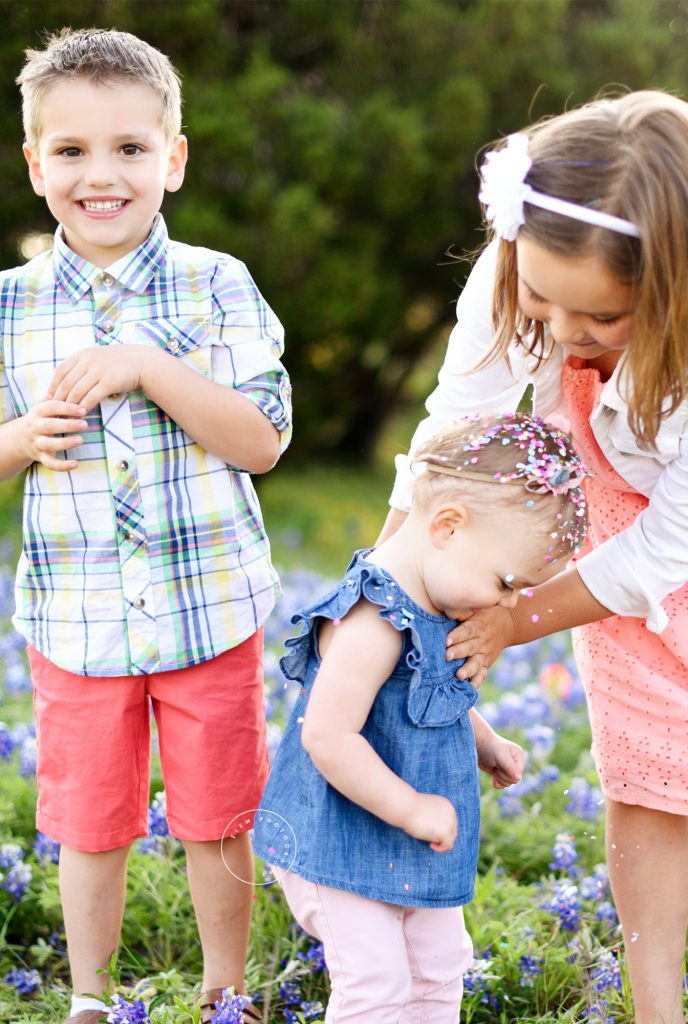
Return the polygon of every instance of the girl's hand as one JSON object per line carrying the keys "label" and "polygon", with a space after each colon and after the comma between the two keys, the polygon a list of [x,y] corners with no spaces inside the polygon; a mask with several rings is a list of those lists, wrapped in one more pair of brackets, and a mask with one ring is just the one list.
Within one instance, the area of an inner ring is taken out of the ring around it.
{"label": "girl's hand", "polygon": [[112,345],[86,348],[65,360],[56,368],[48,389],[48,398],[54,398],[69,403],[77,403],[90,411],[104,399],[114,394],[127,393],[141,388],[144,363],[153,351],[144,346],[136,345]]}
{"label": "girl's hand", "polygon": [[87,429],[87,423],[83,418],[86,411],[84,407],[58,400],[46,400],[36,403],[20,420],[20,446],[27,463],[39,462],[48,468],[60,472],[76,469],[78,464],[75,460],[59,457],[59,453],[68,451],[82,444],[83,440],[79,432]]}
{"label": "girl's hand", "polygon": [[458,825],[455,808],[449,800],[439,795],[418,793],[413,802],[413,807],[404,831],[415,838],[428,842],[431,848],[437,852],[446,852],[452,849],[456,840]]}
{"label": "girl's hand", "polygon": [[511,610],[502,606],[495,606],[479,610],[448,633],[446,657],[448,661],[463,658],[467,659],[455,674],[460,679],[470,679],[473,686],[478,689],[485,680],[489,668],[504,648],[513,644],[516,634],[516,624]]}
{"label": "girl's hand", "polygon": [[516,743],[508,740],[497,734],[493,734],[494,738],[478,747],[478,764],[480,769],[492,776],[492,784],[495,789],[502,789],[519,782],[522,778],[524,767],[524,750]]}

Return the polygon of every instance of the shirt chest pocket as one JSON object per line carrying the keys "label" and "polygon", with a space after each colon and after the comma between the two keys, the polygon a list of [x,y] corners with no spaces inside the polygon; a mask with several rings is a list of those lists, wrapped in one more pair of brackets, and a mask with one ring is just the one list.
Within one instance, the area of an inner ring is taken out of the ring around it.
{"label": "shirt chest pocket", "polygon": [[194,317],[160,318],[153,320],[138,322],[136,326],[136,341],[140,344],[155,345],[174,357],[179,359],[207,378],[212,378],[212,342],[211,319],[208,315]]}
{"label": "shirt chest pocket", "polygon": [[642,448],[631,430],[627,421],[623,415],[611,412],[607,435],[611,446],[622,455],[654,460],[664,465],[678,458],[680,453],[679,448],[681,437],[681,424],[673,422],[671,418],[662,424],[653,447],[649,448]]}

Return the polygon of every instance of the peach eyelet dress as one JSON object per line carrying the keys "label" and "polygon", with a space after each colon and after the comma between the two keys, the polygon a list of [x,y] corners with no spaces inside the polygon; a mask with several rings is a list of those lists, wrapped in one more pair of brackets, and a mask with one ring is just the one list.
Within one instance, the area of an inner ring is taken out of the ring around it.
{"label": "peach eyelet dress", "polygon": [[[574,652],[586,693],[593,738],[593,754],[605,795],[613,800],[682,815],[688,814],[688,583],[662,601],[670,623],[660,635],[649,631],[641,618],[615,616],[574,629]],[[591,474],[585,483],[591,527],[582,555],[628,527],[649,501],[624,480],[610,464],[595,440],[590,424],[590,415],[599,404],[603,386],[598,369],[586,367],[581,359],[569,357],[563,368],[562,384],[572,434]]]}

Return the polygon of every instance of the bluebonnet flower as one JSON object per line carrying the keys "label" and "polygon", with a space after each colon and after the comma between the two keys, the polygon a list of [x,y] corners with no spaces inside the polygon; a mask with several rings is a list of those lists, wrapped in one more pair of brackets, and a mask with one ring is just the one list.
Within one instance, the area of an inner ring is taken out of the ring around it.
{"label": "bluebonnet flower", "polygon": [[600,953],[597,963],[593,968],[591,972],[591,980],[593,981],[595,990],[599,992],[611,988],[620,991],[622,987],[622,981],[619,963],[613,951],[609,950],[605,950]]}
{"label": "bluebonnet flower", "polygon": [[4,889],[17,901],[21,898],[28,887],[32,879],[32,869],[30,865],[20,860],[10,868],[2,879],[1,884]]}
{"label": "bluebonnet flower", "polygon": [[27,736],[21,745],[19,757],[19,772],[23,777],[27,777],[36,773],[36,741],[34,736]]}
{"label": "bluebonnet flower", "polygon": [[602,812],[604,800],[601,790],[590,785],[585,779],[578,777],[573,777],[566,792],[568,799],[566,807],[567,812],[587,820],[596,820]]}
{"label": "bluebonnet flower", "polygon": [[153,855],[162,853],[161,838],[158,836],[152,835],[140,839],[137,847],[139,852],[145,855]]}
{"label": "bluebonnet flower", "polygon": [[0,759],[4,760],[8,760],[15,746],[12,735],[6,723],[0,721]]}
{"label": "bluebonnet flower", "polygon": [[519,816],[524,810],[524,805],[519,795],[512,792],[514,787],[500,792],[497,798],[497,802],[501,817],[506,818],[513,818]]}
{"label": "bluebonnet flower", "polygon": [[580,926],[580,918],[581,904],[577,886],[568,880],[557,880],[555,884],[551,897],[543,902],[543,908],[558,915],[563,929],[576,932]]}
{"label": "bluebonnet flower", "polygon": [[138,1000],[131,1002],[122,999],[119,995],[114,995],[112,1002],[112,1008],[107,1017],[108,1024],[150,1024],[150,1019],[146,1010],[145,1005],[142,1001]]}
{"label": "bluebonnet flower", "polygon": [[5,984],[14,986],[20,995],[30,994],[36,990],[41,984],[41,978],[39,972],[34,969],[30,970],[25,968],[16,968],[9,971],[5,977]]}
{"label": "bluebonnet flower", "polygon": [[608,901],[601,902],[596,910],[595,915],[597,919],[611,929],[618,924],[618,915],[612,903]]}
{"label": "bluebonnet flower", "polygon": [[320,970],[327,971],[327,966],[324,953],[324,947],[322,943],[312,943],[305,952],[297,951],[297,958],[305,962],[308,966],[311,972],[314,973]]}
{"label": "bluebonnet flower", "polygon": [[583,878],[580,884],[580,890],[582,898],[587,899],[599,899],[608,892],[609,886],[609,879],[607,866],[603,864],[598,864],[594,867],[592,876],[587,876]]}
{"label": "bluebonnet flower", "polygon": [[24,854],[23,850],[18,844],[12,843],[5,843],[0,845],[0,868],[5,870],[11,868],[20,861],[23,860]]}
{"label": "bluebonnet flower", "polygon": [[34,852],[38,860],[54,863],[59,863],[59,858],[60,844],[43,833],[39,831],[37,831],[33,847]]}
{"label": "bluebonnet flower", "polygon": [[15,693],[28,692],[31,688],[31,682],[24,659],[15,655],[6,659],[4,674],[4,685],[8,693]]}
{"label": "bluebonnet flower", "polygon": [[556,837],[555,845],[552,848],[553,861],[548,865],[551,870],[556,870],[565,871],[574,878],[576,874],[575,864],[579,859],[573,835],[563,833],[559,833]]}
{"label": "bluebonnet flower", "polygon": [[298,1003],[301,999],[302,995],[300,987],[295,981],[285,981],[279,988],[279,994],[282,1001],[288,1005],[292,1005]]}
{"label": "bluebonnet flower", "polygon": [[556,731],[550,726],[539,724],[529,726],[523,733],[528,744],[529,755],[535,760],[542,763],[547,760],[553,749],[556,741]]}
{"label": "bluebonnet flower", "polygon": [[150,834],[153,835],[164,837],[169,835],[169,828],[167,820],[166,803],[166,794],[164,790],[156,793],[150,805],[148,813],[148,826]]}
{"label": "bluebonnet flower", "polygon": [[519,984],[523,987],[530,987],[534,986],[535,978],[542,973],[542,969],[543,959],[524,955],[519,958],[519,969],[520,973],[519,980]]}
{"label": "bluebonnet flower", "polygon": [[242,1012],[244,1008],[250,1004],[250,999],[243,995],[230,995],[229,990],[225,990],[221,1001],[215,1003],[216,1011],[211,1018],[211,1024],[242,1024]]}
{"label": "bluebonnet flower", "polygon": [[581,1012],[580,1019],[586,1022],[586,1024],[614,1024],[616,1017],[607,1013],[607,1008],[608,1004],[606,1000],[601,1000]]}
{"label": "bluebonnet flower", "polygon": [[14,747],[19,747],[25,742],[27,738],[35,737],[35,726],[33,723],[21,722],[14,725],[11,730],[11,736]]}

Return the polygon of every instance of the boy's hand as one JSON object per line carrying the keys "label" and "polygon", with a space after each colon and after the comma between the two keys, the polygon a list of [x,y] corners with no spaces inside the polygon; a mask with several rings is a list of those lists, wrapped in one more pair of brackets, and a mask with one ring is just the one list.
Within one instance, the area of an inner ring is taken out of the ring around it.
{"label": "boy's hand", "polygon": [[502,789],[519,782],[522,778],[524,767],[524,750],[516,743],[511,741],[493,732],[490,737],[482,742],[477,749],[479,768],[488,774],[492,776],[492,784],[495,789]]}
{"label": "boy's hand", "polygon": [[484,681],[488,670],[503,649],[514,642],[516,626],[511,610],[500,605],[478,610],[447,634],[447,644],[446,657],[448,661],[463,658],[467,659],[455,674],[460,679],[470,679],[473,686],[477,689]]}
{"label": "boy's hand", "polygon": [[39,462],[48,468],[62,472],[77,468],[77,461],[58,457],[58,453],[70,450],[80,445],[83,440],[79,433],[87,428],[87,423],[83,418],[86,412],[85,407],[56,400],[44,400],[33,406],[21,419],[22,452],[28,463]]}
{"label": "boy's hand", "polygon": [[452,849],[456,840],[458,825],[455,809],[449,800],[439,795],[418,793],[413,802],[412,810],[404,830],[415,838],[428,842],[431,848],[437,852],[446,852]]}
{"label": "boy's hand", "polygon": [[133,345],[114,345],[110,346],[96,346],[85,349],[68,358],[56,368],[48,389],[48,397],[68,403],[76,403],[90,411],[104,399],[111,395],[130,392],[141,388],[144,363],[151,353],[145,346]]}

